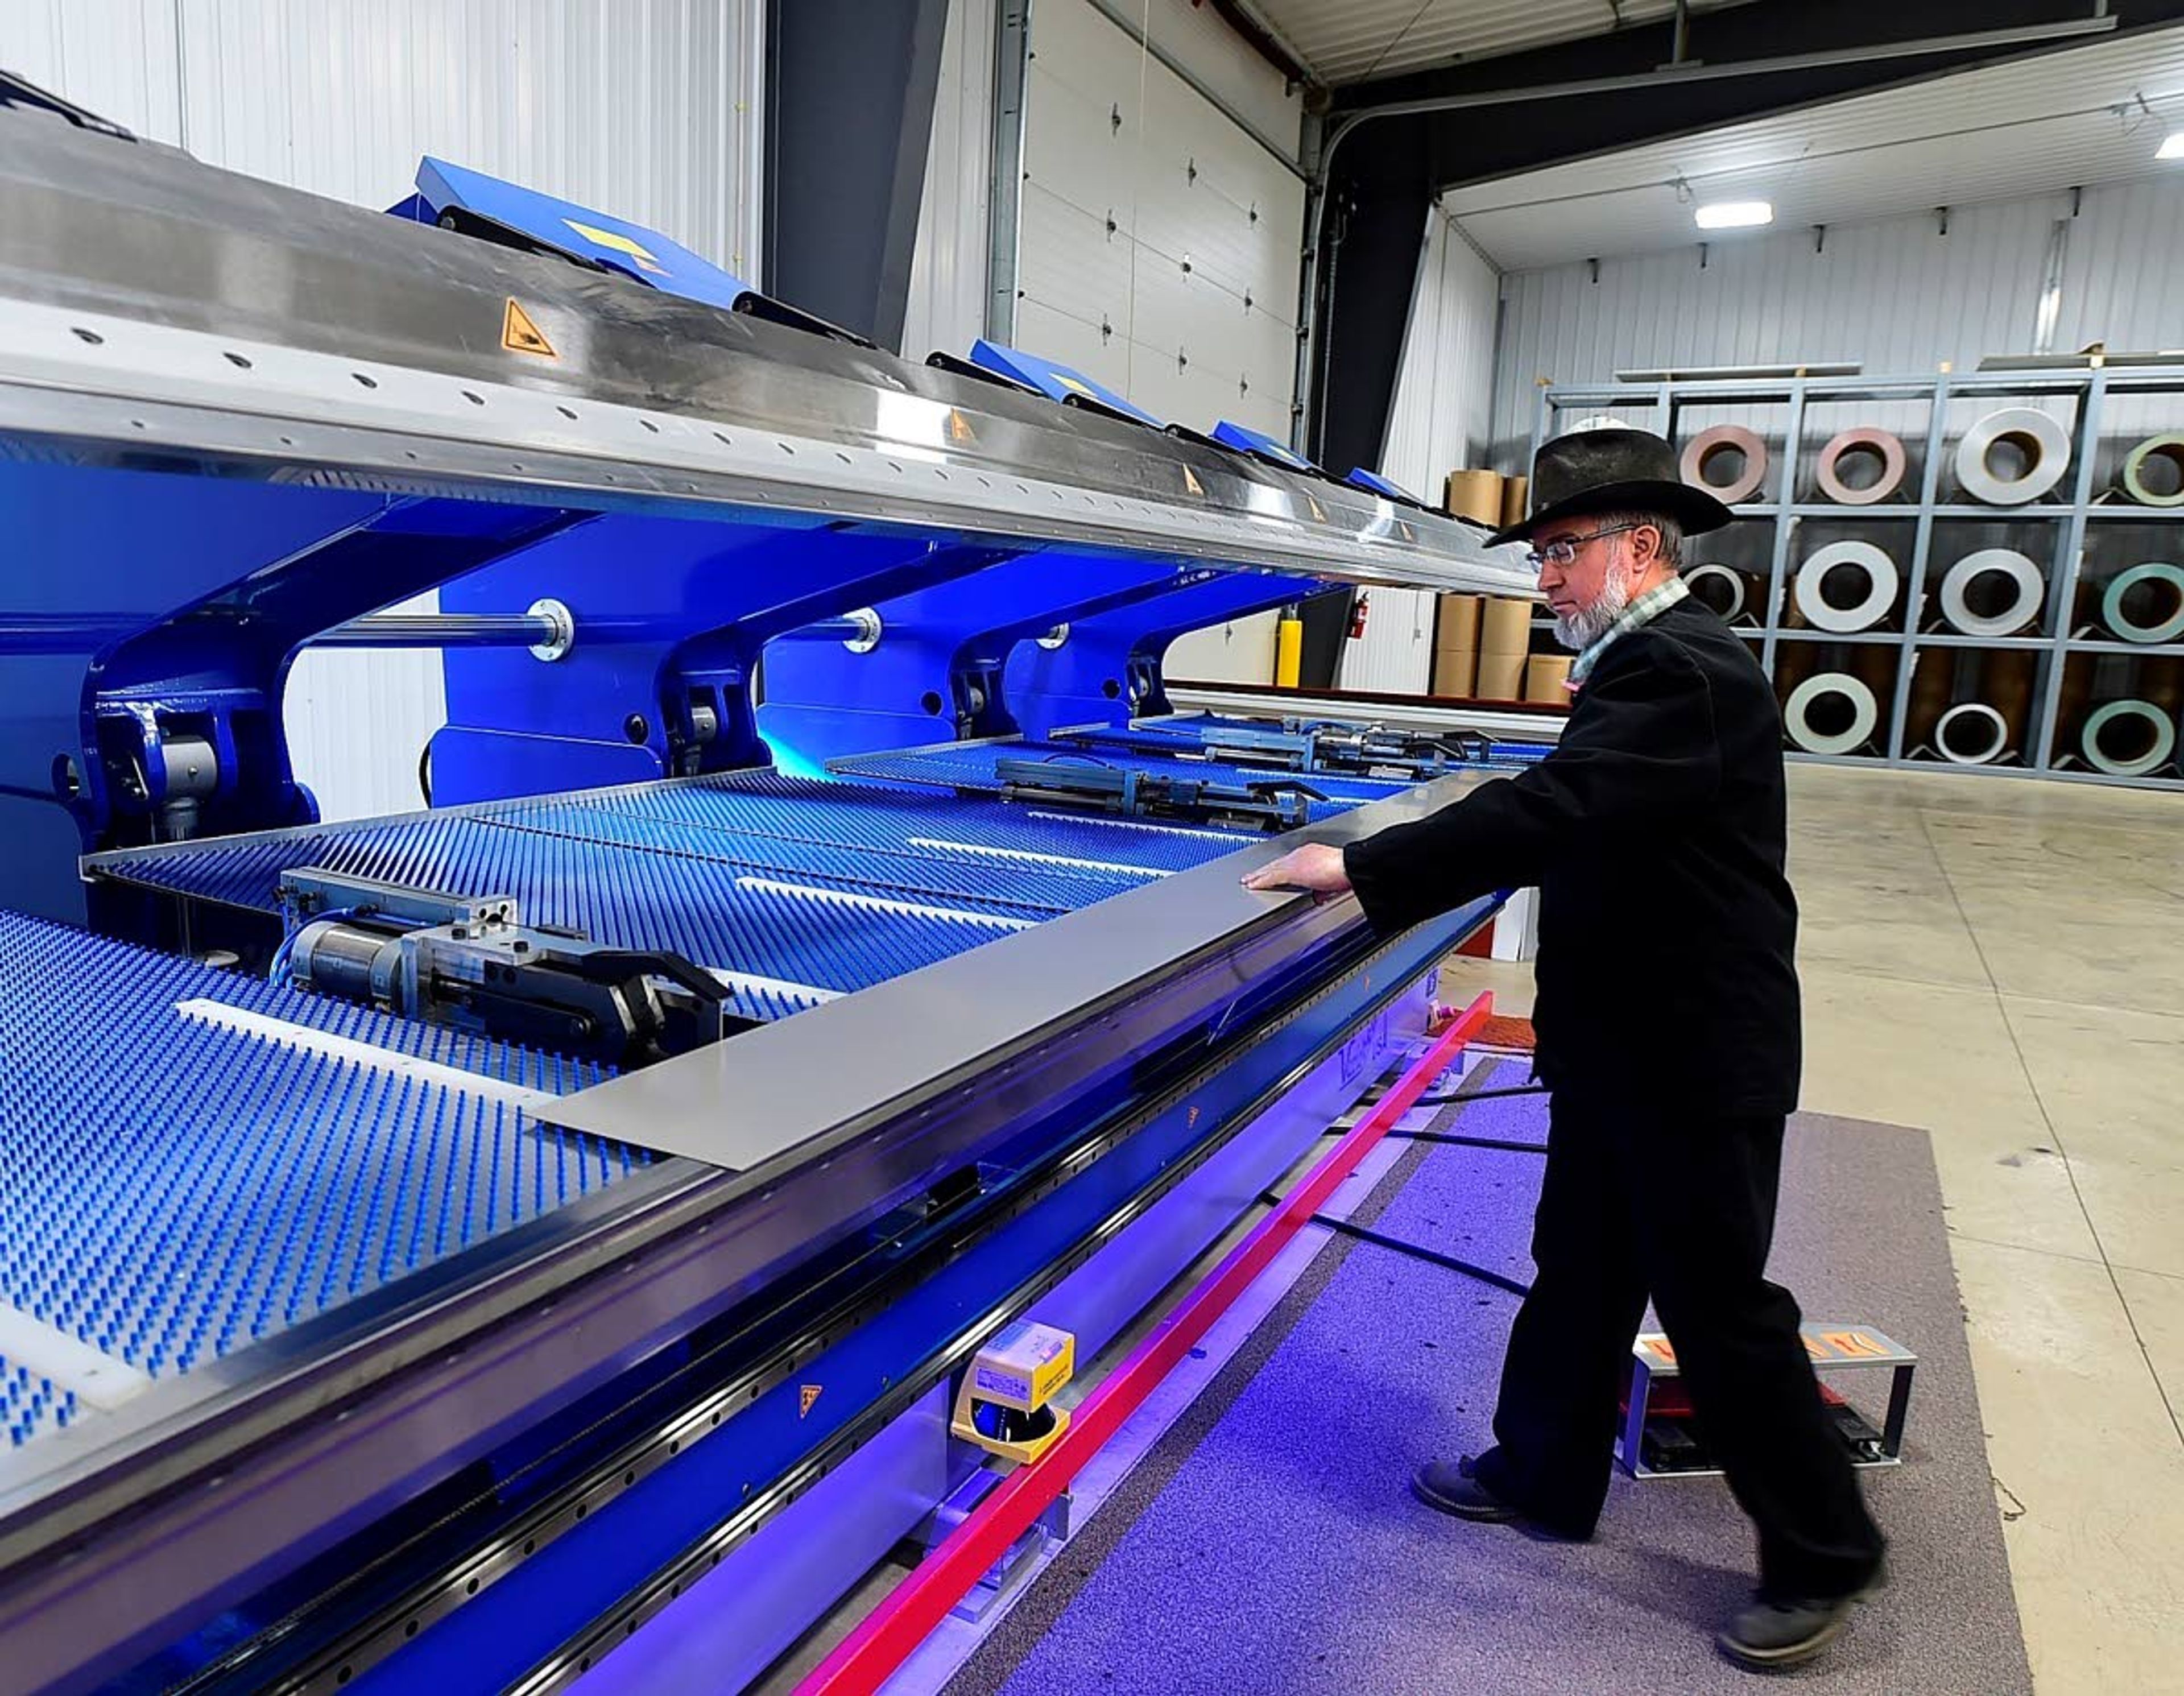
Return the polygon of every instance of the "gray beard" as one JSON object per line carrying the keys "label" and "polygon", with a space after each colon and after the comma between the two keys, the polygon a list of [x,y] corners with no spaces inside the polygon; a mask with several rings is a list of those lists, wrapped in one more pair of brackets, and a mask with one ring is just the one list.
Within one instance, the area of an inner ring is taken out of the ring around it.
{"label": "gray beard", "polygon": [[1628,607],[1632,598],[1627,577],[1618,570],[1605,577],[1600,594],[1590,605],[1568,614],[1556,616],[1553,633],[1558,644],[1574,651],[1580,651],[1599,639]]}

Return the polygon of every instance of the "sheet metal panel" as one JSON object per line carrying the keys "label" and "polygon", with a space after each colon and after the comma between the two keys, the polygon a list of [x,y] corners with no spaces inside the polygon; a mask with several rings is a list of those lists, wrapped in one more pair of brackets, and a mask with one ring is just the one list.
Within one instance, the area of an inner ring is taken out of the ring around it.
{"label": "sheet metal panel", "polygon": [[[1435,781],[1310,825],[1012,936],[976,957],[950,960],[574,1096],[555,1108],[561,1122],[604,1135],[642,1123],[655,1142],[660,1127],[688,1128],[677,1150],[746,1169],[772,1150],[822,1151],[882,1124],[939,1127],[1087,1087],[1106,1063],[1083,1046],[1052,1047],[1055,1033],[1124,1009],[1158,983],[1163,996],[1228,996],[1253,974],[1256,948],[1307,946],[1352,929],[1359,920],[1354,900],[1321,904],[1301,894],[1247,891],[1239,875],[1305,840],[1339,845],[1437,809],[1482,779],[1472,773]],[[1112,834],[1148,834],[1145,823],[1112,821]]]}

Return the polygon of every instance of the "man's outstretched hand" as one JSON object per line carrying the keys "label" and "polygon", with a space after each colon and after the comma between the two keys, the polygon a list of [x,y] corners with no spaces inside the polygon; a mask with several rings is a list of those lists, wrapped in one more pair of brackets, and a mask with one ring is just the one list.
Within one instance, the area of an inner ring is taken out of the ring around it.
{"label": "man's outstretched hand", "polygon": [[1341,849],[1322,845],[1309,845],[1293,851],[1275,862],[1246,874],[1241,880],[1246,888],[1256,890],[1301,889],[1320,895],[1340,895],[1351,890]]}

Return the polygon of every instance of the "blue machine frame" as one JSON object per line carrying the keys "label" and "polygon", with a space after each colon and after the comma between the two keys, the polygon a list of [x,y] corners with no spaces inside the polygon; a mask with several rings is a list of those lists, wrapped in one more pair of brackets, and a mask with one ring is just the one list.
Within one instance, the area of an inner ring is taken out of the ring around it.
{"label": "blue machine frame", "polygon": [[[167,943],[164,895],[86,884],[79,862],[100,851],[311,824],[280,723],[295,656],[428,589],[443,620],[448,724],[432,739],[431,799],[444,806],[765,766],[816,768],[926,742],[1025,737],[1167,711],[1162,656],[1178,636],[1346,583],[1514,588],[1520,576],[1373,479],[1344,481],[1226,421],[1186,431],[1054,362],[982,342],[967,360],[911,367],[771,300],[655,232],[428,159],[398,221],[232,180],[125,137],[77,137],[0,109],[0,504],[41,546],[0,585],[0,872],[10,907]],[[418,1619],[355,1682],[388,1688],[565,1681],[663,1609],[660,1633],[605,1666],[641,1684],[653,1652],[753,1675],[977,1463],[934,1419],[946,1377],[1005,1316],[1072,1329],[1088,1355],[1107,1342],[1356,1099],[1422,1024],[1434,962],[1496,904],[1480,902],[1388,944],[1353,912],[1240,895],[1229,868],[1201,881],[982,840],[920,843],[1027,877],[1059,867],[1145,879],[1117,901],[1167,890],[1176,934],[1103,949],[1096,925],[1042,957],[988,942],[731,1037],[736,1106],[782,1122],[749,1162],[662,1163],[287,1336],[279,1355],[161,1385],[66,1489],[0,1480],[0,1643],[42,1632],[41,1666],[245,1684],[376,1624],[426,1492],[486,1483],[479,1512],[521,1517],[682,1393],[701,1364],[750,1393],[663,1445],[435,1624]],[[972,927],[977,895],[816,874],[794,887],[732,861],[722,844],[617,827],[610,840],[573,815],[499,843],[540,876],[577,862],[563,844],[621,856],[648,900],[660,868],[863,921]],[[933,992],[957,1061],[850,1042],[863,1074],[816,1087],[797,1033],[904,1024],[887,995]],[[270,1510],[246,1526],[216,1515],[258,1503],[243,1482],[209,1509],[188,1468],[326,1466],[300,1525]],[[193,245],[177,276],[250,278],[277,261],[292,291],[171,298],[141,276],[148,243]],[[582,1115],[630,1111],[610,1085],[521,1110],[610,1146],[663,1147]],[[65,1575],[21,1552],[62,1532],[38,1517],[62,1495],[95,1552]],[[672,1060],[621,1082],[692,1089],[682,1123],[719,1129],[730,1108]],[[386,1566],[354,1593],[289,1588],[366,1550]],[[1217,830],[1105,820],[1111,831],[1180,831],[1201,859],[1233,851]],[[372,1068],[332,1020],[298,1051]],[[240,1639],[315,1607],[331,1634]],[[76,215],[66,268],[26,233]],[[535,644],[525,622],[550,602],[563,638]],[[716,1574],[694,1611],[671,1601],[701,1568]]]}

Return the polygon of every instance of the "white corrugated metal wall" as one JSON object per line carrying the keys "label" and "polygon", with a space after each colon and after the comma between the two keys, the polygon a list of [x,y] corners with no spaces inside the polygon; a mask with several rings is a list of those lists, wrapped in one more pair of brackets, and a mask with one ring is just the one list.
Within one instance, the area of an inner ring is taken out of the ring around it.
{"label": "white corrugated metal wall", "polygon": [[[1032,10],[1020,223],[1017,343],[1078,368],[1159,416],[1205,428],[1226,417],[1287,440],[1293,388],[1295,284],[1305,197],[1300,179],[1088,0],[1037,0]],[[1135,0],[1125,10],[1263,132],[1293,142],[1301,121],[1299,100],[1245,42],[1181,0]],[[1175,644],[1168,667],[1178,678],[1265,682],[1273,672],[1273,615],[1193,633]]]}
{"label": "white corrugated metal wall", "polygon": [[[1500,275],[1437,206],[1429,209],[1380,469],[1396,483],[1429,502],[1437,502],[1448,470],[1483,463],[1490,432]],[[1401,693],[1424,693],[1429,684],[1434,633],[1433,597],[1419,591],[1373,589],[1364,635],[1344,645],[1339,680],[1348,688]]]}
{"label": "white corrugated metal wall", "polygon": [[1931,215],[1828,230],[1823,248],[1810,230],[1713,243],[1702,270],[1697,248],[1624,259],[1578,264],[1507,276],[1491,430],[1492,462],[1507,471],[1520,469],[1531,442],[1540,384],[1609,382],[1618,369],[1856,360],[1871,376],[1930,371],[1946,360],[1965,370],[1984,355],[2032,349],[2050,238],[2058,220],[2067,226],[2066,263],[2051,345],[2065,351],[2099,339],[2117,351],[2184,347],[2184,293],[2172,281],[2184,268],[2184,179],[2168,176],[2086,189],[2073,217],[2071,196],[2057,195],[1952,209],[1946,237]]}
{"label": "white corrugated metal wall", "polygon": [[998,0],[950,0],[916,243],[914,249],[901,353],[916,360],[937,349],[963,356],[984,331]]}
{"label": "white corrugated metal wall", "polygon": [[[0,0],[0,64],[136,131],[183,147],[209,163],[376,208],[404,198],[421,153],[431,153],[650,225],[754,281],[758,254],[762,0]],[[307,654],[292,670],[285,710],[294,763],[330,817],[363,816],[417,805],[416,766],[424,741],[445,717],[438,658],[430,653]]]}

